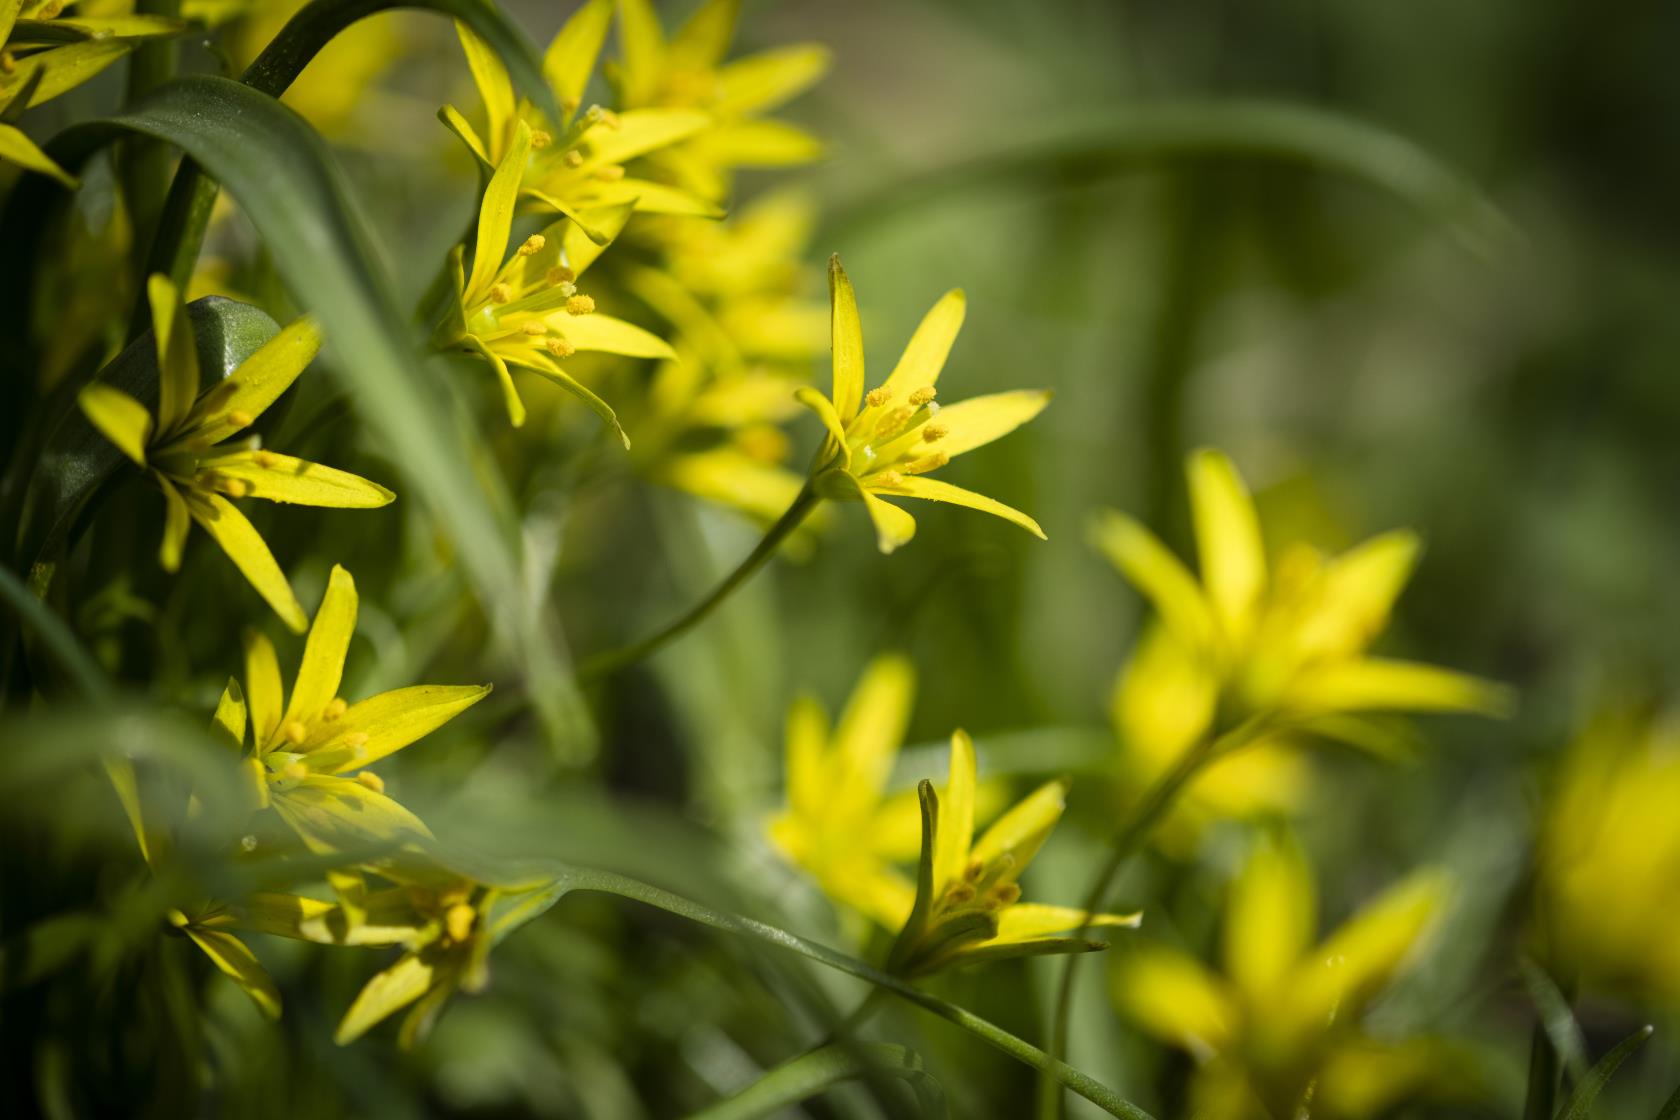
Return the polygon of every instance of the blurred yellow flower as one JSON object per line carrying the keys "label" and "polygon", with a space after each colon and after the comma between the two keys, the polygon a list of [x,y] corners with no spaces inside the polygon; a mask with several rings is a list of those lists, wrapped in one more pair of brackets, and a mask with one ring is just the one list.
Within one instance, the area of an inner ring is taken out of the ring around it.
{"label": "blurred yellow flower", "polygon": [[444,106],[439,115],[486,170],[497,168],[518,142],[522,126],[530,130],[530,145],[520,156],[519,194],[552,211],[572,218],[597,241],[605,241],[605,233],[589,223],[582,211],[628,203],[637,211],[714,218],[722,215],[715,205],[679,187],[625,175],[624,163],[692,136],[711,123],[708,115],[691,109],[635,109],[618,113],[594,105],[579,113],[581,98],[610,22],[614,0],[589,0],[562,27],[544,55],[544,72],[566,119],[548,122],[533,104],[516,96],[511,79],[497,55],[470,29],[457,23],[457,30],[486,113],[486,129],[480,134],[454,106]]}
{"label": "blurred yellow flower", "polygon": [[810,466],[815,492],[825,499],[863,501],[874,523],[880,551],[890,553],[914,537],[915,519],[884,497],[905,497],[947,502],[987,512],[1013,522],[1042,539],[1045,533],[1031,517],[989,497],[926,477],[958,455],[996,440],[1035,417],[1049,401],[1048,391],[1020,390],[972,398],[942,409],[934,387],[965,316],[965,297],[959,289],[946,294],[924,318],[894,369],[880,386],[866,392],[862,332],[855,292],[836,256],[829,267],[833,354],[833,386],[831,398],[808,386],[797,391],[795,397],[820,416],[829,433]]}
{"label": "blurred yellow flower", "polygon": [[583,212],[603,240],[592,239],[578,222],[565,217],[523,241],[504,265],[503,258],[510,237],[524,156],[531,144],[531,131],[520,121],[515,140],[486,187],[479,214],[471,272],[464,267],[465,246],[457,246],[450,258],[456,296],[433,335],[436,347],[468,351],[488,362],[497,374],[512,424],[522,426],[527,412],[511,377],[510,366],[535,372],[580,397],[630,445],[613,408],[565,370],[559,362],[581,351],[600,351],[635,357],[674,358],[670,345],[640,327],[597,312],[593,298],[578,291],[576,281],[620,231],[632,211],[629,203]]}
{"label": "blurred yellow flower", "polygon": [[1372,713],[1415,711],[1503,712],[1512,702],[1507,690],[1471,676],[1423,664],[1367,656],[1366,649],[1385,629],[1391,607],[1415,567],[1420,542],[1410,531],[1387,532],[1338,557],[1325,557],[1307,544],[1290,543],[1269,573],[1258,517],[1248,490],[1230,460],[1215,450],[1201,450],[1187,462],[1192,518],[1201,565],[1200,580],[1146,528],[1126,515],[1108,510],[1094,523],[1093,541],[1153,605],[1158,615],[1117,681],[1112,710],[1123,748],[1145,783],[1169,768],[1188,751],[1246,723],[1242,750],[1217,757],[1191,782],[1182,805],[1193,815],[1244,815],[1288,808],[1297,802],[1307,779],[1306,763],[1288,748],[1296,739],[1323,737],[1376,748],[1393,741],[1390,728]]}
{"label": "blurred yellow flower", "polygon": [[706,112],[710,123],[690,138],[650,154],[649,159],[662,173],[700,197],[721,203],[729,194],[735,167],[788,167],[810,162],[822,156],[824,144],[801,128],[763,116],[813,86],[830,68],[830,50],[821,44],[803,43],[771,49],[726,63],[724,58],[734,37],[740,0],[707,0],[668,41],[650,0],[620,0],[618,7],[623,57],[614,77],[625,107],[694,108]]}
{"label": "blurred yellow flower", "polygon": [[246,429],[297,379],[319,349],[321,339],[311,320],[298,319],[243,362],[223,381],[200,394],[200,371],[190,320],[173,284],[160,273],[147,282],[160,375],[156,414],[117,387],[97,382],[84,388],[77,399],[88,420],[151,478],[166,498],[166,522],[159,560],[167,571],[177,571],[190,526],[196,521],[216,540],[249,582],[291,628],[301,633],[308,621],[287,580],[261,536],[228,498],[254,497],[277,502],[336,508],[376,508],[394,500],[392,492],[359,476],[263,449],[255,435],[230,444],[225,442]]}
{"label": "blurred yellow flower", "polygon": [[[388,96],[379,89],[379,80],[413,48],[402,13],[378,12],[357,20],[332,38],[280,97],[325,135],[347,141],[379,134],[384,130],[355,128]],[[236,5],[226,0],[212,5],[199,4],[196,14],[215,24],[239,15],[238,22],[227,44],[235,65],[242,70],[255,60],[282,29],[305,5],[308,0],[246,0]],[[187,10],[195,6],[188,0]]]}
{"label": "blurred yellow flower", "polygon": [[1413,957],[1445,905],[1450,883],[1439,871],[1420,871],[1373,900],[1321,943],[1314,944],[1318,926],[1316,887],[1302,852],[1288,836],[1260,838],[1230,888],[1223,932],[1224,975],[1217,975],[1184,951],[1157,944],[1140,945],[1115,961],[1111,994],[1121,1011],[1164,1042],[1188,1050],[1199,1063],[1193,1094],[1196,1113],[1211,1119],[1297,1116],[1322,1071],[1347,1047],[1366,1047],[1357,1029],[1361,1014]]}
{"label": "blurred yellow flower", "polygon": [[1538,853],[1538,949],[1553,975],[1561,981],[1629,995],[1641,1004],[1680,1005],[1680,943],[1672,934],[1676,914],[1680,914],[1680,730],[1674,724],[1603,718],[1588,729],[1564,758],[1543,818]]}

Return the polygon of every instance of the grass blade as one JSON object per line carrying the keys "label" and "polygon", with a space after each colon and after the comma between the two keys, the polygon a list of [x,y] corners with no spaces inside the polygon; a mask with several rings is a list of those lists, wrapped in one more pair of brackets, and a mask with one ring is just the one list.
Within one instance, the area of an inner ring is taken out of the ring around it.
{"label": "grass blade", "polygon": [[842,1082],[881,1074],[903,1079],[916,1095],[919,1116],[932,1118],[948,1116],[944,1093],[936,1080],[926,1072],[921,1057],[907,1047],[880,1043],[858,1043],[818,1048],[798,1056],[770,1070],[736,1094],[692,1116],[690,1120],[748,1120],[769,1115],[813,1097]]}

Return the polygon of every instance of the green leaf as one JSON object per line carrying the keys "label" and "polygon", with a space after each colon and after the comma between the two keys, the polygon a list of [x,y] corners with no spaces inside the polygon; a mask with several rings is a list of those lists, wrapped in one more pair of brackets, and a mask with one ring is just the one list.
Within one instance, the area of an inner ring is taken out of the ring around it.
{"label": "green leaf", "polygon": [[810,1051],[770,1070],[738,1093],[694,1115],[690,1120],[744,1120],[771,1115],[847,1081],[878,1076],[902,1078],[915,1094],[920,1117],[943,1117],[949,1114],[942,1086],[926,1071],[920,1055],[903,1046],[881,1043],[835,1044]]}
{"label": "green leaf", "polygon": [[1675,1120],[1680,1117],[1680,1087],[1677,1087],[1674,1092],[1668,1099],[1657,1115],[1653,1120]]}
{"label": "green leaf", "polygon": [[1519,972],[1538,1013],[1541,1023],[1554,1050],[1562,1059],[1571,1079],[1578,1083],[1584,1081],[1588,1071],[1585,1042],[1568,1000],[1547,974],[1531,961],[1525,959],[1519,962]]}
{"label": "green leaf", "polygon": [[1647,1025],[1625,1038],[1595,1064],[1577,1088],[1565,1109],[1560,1113],[1559,1120],[1587,1120],[1591,1113],[1591,1105],[1622,1063],[1654,1033],[1654,1027]]}

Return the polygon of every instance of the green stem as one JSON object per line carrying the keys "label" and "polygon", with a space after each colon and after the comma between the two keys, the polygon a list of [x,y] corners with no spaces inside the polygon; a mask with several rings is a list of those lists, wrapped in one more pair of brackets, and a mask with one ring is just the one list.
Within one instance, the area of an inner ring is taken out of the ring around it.
{"label": "green stem", "polygon": [[568,866],[557,875],[569,890],[591,890],[630,899],[725,932],[753,938],[806,957],[818,963],[867,982],[956,1025],[1084,1097],[1113,1116],[1129,1120],[1154,1120],[1149,1114],[1084,1073],[1048,1056],[1040,1049],[960,1007],[934,997],[863,962],[765,923],[715,910],[669,892],[611,872]]}
{"label": "green stem", "polygon": [[[1185,752],[1174,766],[1151,787],[1114,839],[1109,857],[1094,879],[1084,903],[1081,924],[1070,936],[1082,936],[1089,927],[1092,917],[1101,910],[1115,878],[1174,801],[1179,793],[1210,757],[1224,747],[1224,737],[1216,738],[1209,735]],[[1076,967],[1081,954],[1072,954],[1064,959],[1052,1016],[1048,1053],[1052,1061],[1059,1060],[1066,1047]],[[1052,1120],[1060,1114],[1062,1099],[1060,1089],[1054,1081],[1043,1079],[1040,1083],[1038,1114],[1040,1120]]]}
{"label": "green stem", "polygon": [[821,500],[808,482],[789,507],[769,529],[747,557],[704,599],[686,613],[656,633],[632,645],[591,658],[580,666],[577,675],[580,682],[597,680],[643,660],[702,621],[766,563],[784,541],[814,511]]}
{"label": "green stem", "polygon": [[[147,261],[169,187],[170,152],[166,145],[156,140],[135,139],[128,143],[123,166],[124,194],[134,232],[134,264],[140,265]],[[124,105],[131,106],[152,90],[171,79],[178,69],[179,53],[177,40],[165,37],[146,42],[136,48],[130,57]],[[176,18],[180,15],[181,0],[138,0],[136,13]],[[139,289],[144,292],[143,278]]]}
{"label": "green stem", "polygon": [[1554,1113],[1556,1092],[1558,1087],[1559,1069],[1558,1055],[1551,1041],[1542,1016],[1537,1016],[1531,1035],[1530,1052],[1523,1120],[1551,1120]]}

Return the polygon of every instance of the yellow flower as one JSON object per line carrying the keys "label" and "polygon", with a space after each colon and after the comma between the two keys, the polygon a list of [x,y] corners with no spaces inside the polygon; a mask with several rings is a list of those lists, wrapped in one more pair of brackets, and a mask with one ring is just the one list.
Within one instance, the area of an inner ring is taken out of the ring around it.
{"label": "yellow flower", "polygon": [[1429,711],[1500,712],[1510,704],[1507,690],[1470,676],[1424,664],[1367,656],[1366,649],[1386,627],[1389,611],[1416,563],[1420,543],[1412,532],[1388,532],[1332,559],[1304,544],[1291,544],[1270,573],[1254,503],[1233,464],[1217,451],[1201,450],[1187,463],[1193,522],[1201,564],[1200,582],[1147,528],[1126,515],[1108,511],[1094,524],[1093,541],[1152,604],[1158,614],[1117,683],[1113,711],[1122,742],[1146,780],[1165,770],[1192,747],[1253,719],[1243,750],[1218,757],[1190,784],[1186,803],[1194,813],[1242,815],[1287,808],[1297,801],[1306,779],[1305,763],[1286,748],[1297,736],[1320,736],[1380,748],[1394,737],[1374,712]]}
{"label": "yellow flower", "polygon": [[249,723],[251,747],[244,761],[254,807],[272,807],[313,852],[324,853],[427,840],[431,835],[421,820],[383,792],[383,781],[366,767],[424,737],[488,695],[491,686],[420,685],[392,690],[351,704],[338,695],[344,663],[356,621],[358,601],[352,577],[336,565],[310,630],[290,696],[284,694],[274,646],[260,633],[249,634],[246,645],[246,682],[243,691],[231,680],[218,708],[217,723],[234,742],[244,744]]}
{"label": "yellow flower", "polygon": [[[788,716],[786,767],[787,808],[769,822],[769,838],[789,860],[808,872],[826,894],[900,936],[893,963],[907,975],[921,974],[954,963],[1033,952],[1081,950],[1090,943],[1045,936],[1078,927],[1084,914],[1076,909],[1018,903],[1017,879],[1061,815],[1065,785],[1052,781],[1000,817],[974,845],[970,843],[975,819],[989,818],[1001,802],[996,786],[977,786],[973,744],[960,730],[953,736],[950,778],[944,797],[944,823],[929,841],[931,787],[910,794],[884,795],[908,720],[915,675],[905,658],[890,655],[877,658],[864,673],[831,736],[821,706],[807,697],[796,702]],[[920,851],[923,867],[918,881],[910,880],[893,864],[915,858]],[[1134,925],[1137,918],[1096,915],[1093,925]]]}
{"label": "yellow flower", "polygon": [[1189,1051],[1201,1063],[1193,1096],[1196,1114],[1215,1118],[1295,1116],[1315,1078],[1343,1047],[1363,1044],[1356,1028],[1360,1015],[1413,956],[1444,905],[1449,885],[1441,872],[1421,871],[1382,894],[1315,947],[1317,904],[1312,874],[1297,846],[1285,837],[1260,840],[1230,890],[1223,934],[1224,976],[1216,975],[1188,953],[1162,945],[1139,946],[1116,961],[1111,992],[1120,1009],[1161,1040]]}
{"label": "yellow flower", "polygon": [[820,80],[831,64],[827,47],[809,43],[788,45],[724,63],[739,13],[739,0],[707,0],[668,42],[650,0],[620,0],[619,11],[623,58],[615,78],[626,108],[649,106],[703,109],[712,123],[691,138],[653,153],[649,158],[661,171],[698,196],[720,202],[729,194],[733,170],[738,167],[783,167],[809,163],[823,155],[823,144],[801,128],[764,117]]}
{"label": "yellow flower", "polygon": [[489,181],[481,205],[471,272],[463,265],[464,245],[450,255],[456,296],[433,337],[437,347],[468,351],[490,363],[499,378],[512,424],[522,426],[527,412],[510,375],[510,366],[535,372],[580,397],[617,432],[628,448],[629,442],[612,407],[561,367],[560,361],[580,351],[601,351],[634,357],[670,358],[676,355],[663,340],[627,322],[596,312],[593,298],[578,291],[576,282],[622,228],[632,209],[629,203],[583,212],[605,241],[594,241],[577,221],[564,217],[521,243],[504,265],[502,261],[510,236],[524,155],[531,143],[531,131],[521,122],[513,145]]}
{"label": "yellow flower", "polygon": [[1043,538],[1044,533],[1032,518],[991,498],[926,476],[958,455],[997,439],[1035,417],[1050,400],[1046,391],[1020,390],[972,398],[942,409],[936,399],[936,382],[965,316],[965,297],[959,289],[946,294],[924,318],[893,371],[882,384],[866,393],[862,333],[855,292],[837,258],[830,259],[833,364],[833,390],[830,398],[809,387],[797,390],[796,397],[820,417],[829,433],[812,463],[811,478],[817,495],[832,500],[862,500],[874,523],[881,552],[890,552],[910,541],[916,529],[913,517],[884,497],[906,497],[948,502],[1000,516]]}
{"label": "yellow flower", "polygon": [[1566,756],[1543,818],[1539,847],[1539,951],[1555,976],[1596,988],[1628,994],[1642,1003],[1680,1004],[1680,942],[1656,932],[1671,929],[1680,902],[1680,727],[1604,717],[1587,730]]}
{"label": "yellow flower", "polygon": [[383,487],[352,474],[263,449],[255,436],[227,442],[249,427],[296,380],[321,346],[318,331],[308,319],[297,320],[249,357],[223,381],[200,394],[198,358],[189,318],[173,284],[162,274],[151,276],[148,285],[160,375],[155,415],[133,397],[111,385],[96,382],[81,391],[78,402],[87,419],[155,482],[166,499],[166,522],[159,560],[167,571],[178,571],[185,540],[194,521],[205,529],[288,626],[301,633],[308,621],[286,578],[260,535],[228,498],[254,497],[277,502],[336,508],[374,508],[388,504],[395,496]]}
{"label": "yellow flower", "polygon": [[[324,134],[350,141],[356,134],[358,117],[366,121],[369,108],[377,110],[391,95],[378,87],[379,79],[416,46],[401,15],[378,12],[375,17],[359,19],[333,37],[280,98]],[[252,63],[304,5],[307,0],[243,0],[238,11],[218,10],[233,7],[224,0],[201,14],[218,22],[237,14],[241,19],[227,47],[240,70]]]}
{"label": "yellow flower", "polygon": [[610,22],[614,0],[590,0],[563,25],[544,55],[544,72],[566,119],[548,122],[534,106],[516,95],[510,78],[498,56],[473,31],[458,23],[457,30],[486,113],[486,129],[481,135],[454,106],[444,106],[439,115],[485,169],[498,168],[518,143],[522,125],[530,130],[531,141],[518,158],[522,174],[517,192],[553,212],[572,217],[594,239],[603,243],[608,237],[583,211],[629,204],[636,211],[707,217],[722,216],[716,206],[680,188],[624,174],[625,162],[690,137],[711,123],[707,114],[687,109],[638,109],[617,113],[595,106],[578,113],[581,98]]}
{"label": "yellow flower", "polygon": [[14,123],[22,113],[88,81],[146,39],[176,35],[184,26],[178,21],[151,15],[116,15],[60,18],[68,0],[0,0],[0,160],[53,177],[74,189],[77,181],[53,161]]}

